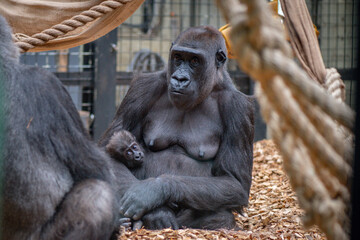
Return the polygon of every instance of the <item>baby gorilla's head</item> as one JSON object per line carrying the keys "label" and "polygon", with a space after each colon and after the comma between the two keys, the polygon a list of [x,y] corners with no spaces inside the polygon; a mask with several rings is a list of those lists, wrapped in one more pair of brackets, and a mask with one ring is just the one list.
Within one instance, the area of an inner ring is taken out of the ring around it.
{"label": "baby gorilla's head", "polygon": [[136,137],[129,132],[125,130],[120,131],[115,133],[111,138],[109,142],[106,146],[106,149],[110,156],[126,165],[130,169],[135,168],[141,166],[143,162],[144,154],[143,150],[140,145],[136,141]]}

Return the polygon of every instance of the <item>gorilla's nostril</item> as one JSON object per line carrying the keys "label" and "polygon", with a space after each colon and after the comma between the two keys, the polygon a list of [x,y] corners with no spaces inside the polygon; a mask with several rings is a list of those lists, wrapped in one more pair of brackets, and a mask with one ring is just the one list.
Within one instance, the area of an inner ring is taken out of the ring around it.
{"label": "gorilla's nostril", "polygon": [[190,79],[183,77],[185,78],[181,78],[177,80],[182,83],[190,81],[188,80]]}
{"label": "gorilla's nostril", "polygon": [[181,82],[181,87],[183,88],[187,87],[190,83],[191,82],[187,79]]}

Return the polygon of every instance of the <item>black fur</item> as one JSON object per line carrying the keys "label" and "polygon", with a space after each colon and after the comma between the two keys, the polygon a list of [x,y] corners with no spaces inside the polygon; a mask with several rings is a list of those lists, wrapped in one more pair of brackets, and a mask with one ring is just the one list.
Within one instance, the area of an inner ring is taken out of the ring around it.
{"label": "black fur", "polygon": [[130,169],[133,169],[141,166],[143,162],[144,154],[141,146],[137,143],[134,135],[129,132],[125,130],[120,131],[115,133],[111,138],[109,142],[106,146],[106,150],[112,158],[117,160],[121,162]]}
{"label": "black fur", "polygon": [[211,229],[234,227],[235,223],[231,210],[239,210],[248,203],[249,192],[251,184],[253,135],[254,134],[253,103],[252,99],[237,91],[226,70],[226,48],[221,33],[210,27],[189,28],[181,34],[173,44],[170,50],[168,70],[137,76],[134,80],[113,121],[100,141],[100,146],[106,146],[113,134],[123,129],[130,131],[145,148],[146,158],[141,168],[132,171],[138,178],[147,180],[133,184],[120,201],[122,213],[134,219],[145,219],[148,223],[148,228],[162,228],[169,225],[174,228],[178,226]]}
{"label": "black fur", "polygon": [[115,176],[111,166],[111,160],[97,145],[90,141],[69,95],[59,80],[53,75],[46,71],[39,68],[26,66],[19,63],[19,54],[11,39],[10,29],[5,20],[0,15],[0,63],[1,81],[0,86],[4,95],[4,115],[0,117],[5,120],[4,175],[3,207],[4,211],[1,229],[3,239],[108,239],[116,227],[116,221],[119,212],[116,199],[120,197],[129,186],[128,181],[136,181],[132,174],[121,164],[114,163]]}

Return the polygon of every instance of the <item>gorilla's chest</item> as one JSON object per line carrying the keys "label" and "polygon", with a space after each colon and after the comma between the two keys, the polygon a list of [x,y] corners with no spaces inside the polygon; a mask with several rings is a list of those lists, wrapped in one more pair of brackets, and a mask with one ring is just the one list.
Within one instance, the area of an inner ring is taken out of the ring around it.
{"label": "gorilla's chest", "polygon": [[150,150],[155,152],[164,150],[170,148],[179,149],[194,159],[201,160],[208,160],[214,158],[219,148],[222,129],[221,120],[216,101],[210,98],[203,102],[198,106],[190,111],[184,112],[173,107],[170,102],[162,101],[156,103],[147,116],[144,123],[143,135],[145,143]]}

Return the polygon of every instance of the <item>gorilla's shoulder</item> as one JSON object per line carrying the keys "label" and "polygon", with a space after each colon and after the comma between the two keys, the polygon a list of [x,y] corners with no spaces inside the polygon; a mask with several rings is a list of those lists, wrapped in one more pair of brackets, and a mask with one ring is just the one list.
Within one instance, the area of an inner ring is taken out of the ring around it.
{"label": "gorilla's shoulder", "polygon": [[27,77],[18,79],[20,80],[24,81],[24,84],[39,85],[45,85],[58,87],[62,88],[62,84],[60,80],[52,73],[42,68],[35,66],[30,66],[22,64],[21,65],[21,70],[20,74]]}
{"label": "gorilla's shoulder", "polygon": [[236,90],[236,93],[234,93],[239,100],[240,100],[246,104],[251,105],[249,106],[254,106],[255,104],[255,96],[253,95],[249,95],[245,94],[242,92],[238,90]]}
{"label": "gorilla's shoulder", "polygon": [[226,82],[226,83],[219,86],[222,86],[218,88],[217,91],[219,93],[223,103],[228,104],[234,102],[238,102],[243,103],[247,105],[254,105],[255,103],[255,97],[252,95],[247,95],[244,93],[238,90],[235,85],[231,82]]}
{"label": "gorilla's shoulder", "polygon": [[255,108],[255,100],[254,96],[247,95],[243,93],[235,88],[227,88],[229,89],[225,89],[221,92],[219,97],[220,101],[218,101],[221,111],[227,115],[240,115],[237,117],[241,117],[242,119],[244,115],[246,115],[251,119],[253,119]]}
{"label": "gorilla's shoulder", "polygon": [[166,84],[166,71],[164,70],[161,71],[145,73],[136,73],[134,76],[134,77],[131,82],[131,85],[147,85],[147,84],[151,85],[156,84],[156,85],[161,84]]}
{"label": "gorilla's shoulder", "polygon": [[[22,65],[19,77],[16,77],[15,81],[18,81],[18,84],[20,84],[22,89],[29,89],[26,91],[31,91],[33,95],[40,95],[37,99],[43,99],[43,101],[54,101],[54,107],[65,106],[65,109],[60,111],[66,111],[67,108],[74,108],[71,98],[68,92],[65,87],[59,79],[52,73],[46,70],[39,67],[33,66]],[[27,77],[20,77],[25,75]]]}

